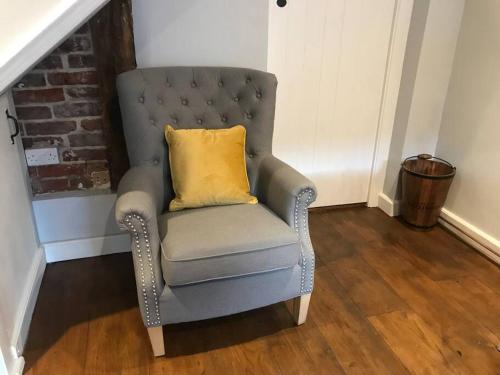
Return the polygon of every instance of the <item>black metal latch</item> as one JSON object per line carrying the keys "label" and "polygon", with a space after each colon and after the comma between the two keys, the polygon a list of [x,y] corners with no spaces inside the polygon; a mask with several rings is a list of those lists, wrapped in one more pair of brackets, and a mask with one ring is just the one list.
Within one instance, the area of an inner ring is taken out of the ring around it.
{"label": "black metal latch", "polygon": [[7,118],[13,120],[15,127],[15,131],[14,133],[10,135],[12,145],[13,143],[14,145],[14,138],[18,135],[20,131],[19,124],[17,118],[11,115],[10,115],[8,110],[5,111]]}

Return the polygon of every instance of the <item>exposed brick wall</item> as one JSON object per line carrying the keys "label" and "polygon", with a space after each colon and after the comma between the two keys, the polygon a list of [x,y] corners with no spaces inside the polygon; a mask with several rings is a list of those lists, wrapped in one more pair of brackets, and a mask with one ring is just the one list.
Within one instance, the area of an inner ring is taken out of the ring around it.
{"label": "exposed brick wall", "polygon": [[103,183],[102,177],[109,176],[106,148],[102,132],[102,105],[100,97],[91,38],[89,27],[85,24],[21,79],[13,89],[13,96],[22,131],[22,138],[25,149],[52,146],[57,146],[61,164],[29,168],[33,192],[39,194],[50,192],[110,187]]}

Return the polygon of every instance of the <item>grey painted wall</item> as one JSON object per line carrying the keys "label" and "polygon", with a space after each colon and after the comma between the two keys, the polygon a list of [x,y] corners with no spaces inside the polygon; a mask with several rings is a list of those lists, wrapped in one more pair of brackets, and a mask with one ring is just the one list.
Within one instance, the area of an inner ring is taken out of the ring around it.
{"label": "grey painted wall", "polygon": [[121,233],[116,223],[114,213],[114,206],[116,198],[116,194],[89,194],[84,192],[78,193],[74,192],[72,193],[64,193],[53,195],[42,196],[33,201],[33,208],[39,236],[41,242],[45,243],[107,236]]}

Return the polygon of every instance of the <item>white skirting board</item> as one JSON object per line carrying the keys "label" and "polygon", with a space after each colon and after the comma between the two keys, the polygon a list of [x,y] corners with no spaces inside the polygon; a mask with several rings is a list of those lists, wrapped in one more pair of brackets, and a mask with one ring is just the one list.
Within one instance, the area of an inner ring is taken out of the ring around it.
{"label": "white skirting board", "polygon": [[378,207],[388,215],[392,217],[400,215],[399,214],[399,201],[395,201],[390,198],[385,194],[384,193],[380,193],[378,199]]}
{"label": "white skirting board", "polygon": [[6,355],[12,355],[15,359],[15,368],[11,371],[16,374],[21,374],[24,366],[24,359],[21,355],[23,351],[26,342],[31,321],[38,295],[42,279],[46,266],[46,262],[43,249],[40,247],[36,253],[32,264],[26,279],[26,285],[22,292],[21,303],[18,312],[13,332],[11,352]]}
{"label": "white skirting board", "polygon": [[447,209],[443,208],[441,211],[439,222],[445,227],[474,248],[496,263],[500,265],[500,240],[496,239]]}
{"label": "white skirting board", "polygon": [[46,265],[46,261],[43,249],[39,248],[35,255],[33,262],[28,275],[25,289],[22,293],[22,303],[19,311],[17,315],[18,319],[14,331],[15,344],[17,353],[22,353],[27,337],[32,315],[34,310],[39,291]]}
{"label": "white skirting board", "polygon": [[130,250],[130,237],[128,233],[122,233],[113,235],[62,241],[50,242],[44,244],[45,252],[47,263],[97,256],[131,251]]}
{"label": "white skirting board", "polygon": [[[499,240],[484,232],[464,219],[445,208],[442,208],[440,216],[439,223],[449,230],[475,249],[496,263],[500,265],[500,240]],[[399,215],[399,201],[395,201],[393,200],[383,193],[379,194],[379,208],[391,217]]]}
{"label": "white skirting board", "polygon": [[18,357],[12,369],[11,370],[11,374],[8,375],[22,375],[24,371],[25,361],[24,357],[23,356],[19,356],[21,357]]}

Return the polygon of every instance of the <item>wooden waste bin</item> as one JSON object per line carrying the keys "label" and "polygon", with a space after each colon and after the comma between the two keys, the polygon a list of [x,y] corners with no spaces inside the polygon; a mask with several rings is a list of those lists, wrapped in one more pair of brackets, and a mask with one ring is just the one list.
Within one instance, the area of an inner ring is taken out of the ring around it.
{"label": "wooden waste bin", "polygon": [[451,183],[456,172],[456,168],[446,161],[428,154],[420,154],[420,155],[407,158],[402,164],[402,200],[401,213],[405,221],[412,225],[422,228],[430,228],[436,225],[441,209],[445,202]]}

